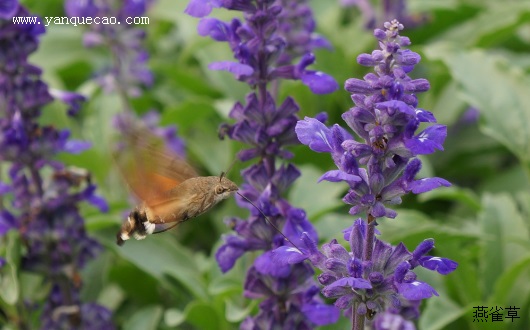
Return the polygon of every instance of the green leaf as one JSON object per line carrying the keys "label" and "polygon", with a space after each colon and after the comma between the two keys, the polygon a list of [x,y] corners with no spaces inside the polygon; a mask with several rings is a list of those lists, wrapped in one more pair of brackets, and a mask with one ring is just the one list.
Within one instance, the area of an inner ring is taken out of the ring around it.
{"label": "green leaf", "polygon": [[496,139],[516,155],[526,165],[530,165],[530,92],[530,79],[519,69],[510,65],[507,61],[500,56],[480,50],[463,51],[443,44],[426,49],[426,53],[430,58],[442,60],[448,66],[453,78],[463,86],[462,96],[470,103],[479,109],[484,122],[482,128],[484,133]]}
{"label": "green leaf", "polygon": [[20,264],[20,253],[21,245],[19,233],[14,230],[10,230],[4,237],[6,244],[5,255],[6,263],[0,270],[0,298],[9,305],[13,305],[18,302],[20,295],[20,288],[18,276],[18,268]]}
{"label": "green leaf", "polygon": [[514,200],[506,194],[500,194],[496,195],[486,194],[483,198],[483,213],[479,216],[479,221],[482,231],[483,239],[482,243],[483,245],[480,268],[482,271],[482,280],[485,296],[488,296],[493,293],[494,286],[501,275],[501,270],[507,269],[524,257],[529,252],[526,248],[517,242],[519,241],[524,242],[530,239],[527,227],[518,211]]}
{"label": "green leaf", "polygon": [[442,329],[461,317],[467,313],[470,309],[458,305],[445,296],[441,296],[437,297],[433,297],[427,300],[427,304],[420,318],[418,325],[419,325],[418,329],[427,330],[437,330]]}
{"label": "green leaf", "polygon": [[21,272],[19,276],[20,285],[21,289],[21,295],[23,299],[30,301],[38,301],[44,299],[48,296],[50,284],[46,282],[44,275],[32,272]]}
{"label": "green leaf", "polygon": [[[523,274],[527,274],[530,267],[530,256],[527,256],[502,273],[495,285],[494,291],[490,301],[493,303],[497,303],[506,305],[510,304],[507,298],[512,290],[517,289],[519,297],[522,289],[514,284],[518,282],[517,281]],[[525,275],[525,282],[527,282],[528,275]]]}
{"label": "green leaf", "polygon": [[514,1],[500,3],[490,2],[485,4],[491,4],[490,8],[459,25],[453,25],[449,31],[440,36],[440,40],[449,41],[462,48],[479,44],[481,42],[491,44],[499,38],[505,38],[513,34],[513,30],[520,18],[523,14],[530,11],[530,8],[527,3]]}
{"label": "green leaf", "polygon": [[16,304],[19,298],[19,287],[16,268],[11,263],[6,263],[2,268],[0,272],[0,297],[3,301],[9,305],[13,305]]}
{"label": "green leaf", "polygon": [[473,190],[459,187],[455,186],[450,187],[437,189],[419,195],[418,198],[419,201],[424,202],[437,199],[442,199],[454,201],[467,205],[470,208],[475,211],[480,211],[481,207],[480,199]]}
{"label": "green leaf", "polygon": [[[462,109],[465,109],[466,105],[461,98],[455,97],[459,92],[460,85],[455,81],[449,81],[443,88],[443,89],[435,99],[434,107],[430,110],[436,115],[438,122],[446,124],[452,124],[456,122],[461,114]],[[431,84],[435,84],[432,81]]]}
{"label": "green leaf", "polygon": [[317,183],[318,180],[324,173],[315,167],[308,165],[299,166],[301,173],[301,178],[294,183],[289,194],[291,204],[297,207],[304,209],[307,213],[309,219],[313,220],[323,213],[329,210],[334,209],[342,205],[341,195],[347,188],[347,184],[343,183],[336,183],[324,181]]}
{"label": "green leaf", "polygon": [[227,140],[220,140],[218,134],[218,127],[221,123],[221,119],[212,105],[200,100],[186,102],[164,113],[161,120],[161,124],[174,123],[178,125],[180,131],[187,137],[185,142],[187,146],[189,153],[198,158],[200,165],[205,167],[212,175],[219,175],[222,171],[226,171],[229,165],[234,158],[231,151],[232,147],[232,143]]}
{"label": "green leaf", "polygon": [[194,257],[187,249],[175,242],[173,238],[169,235],[155,235],[158,237],[149,237],[142,241],[129,240],[122,248],[116,248],[122,257],[128,260],[139,268],[150,274],[161,281],[164,276],[168,275],[176,279],[198,298],[207,299],[208,295],[205,286],[200,277],[196,275],[200,273],[195,264]]}
{"label": "green leaf", "polygon": [[398,216],[394,219],[385,219],[378,221],[379,225],[378,228],[382,234],[382,239],[396,244],[402,241],[406,243],[411,242],[415,244],[428,237],[434,237],[437,241],[446,239],[455,240],[467,240],[477,238],[478,235],[472,229],[468,230],[461,228],[455,228],[442,224],[438,221],[433,221],[426,215],[418,211],[403,209],[399,209]]}
{"label": "green leaf", "polygon": [[[82,38],[83,28],[66,25],[51,24],[47,28],[47,32],[41,40],[38,51],[31,55],[30,62],[38,66],[42,66],[47,68],[44,73],[44,80],[48,81],[56,79],[49,75],[70,63],[77,62],[82,59],[89,59],[90,53],[82,46]],[[43,23],[47,24],[45,20]]]}
{"label": "green leaf", "polygon": [[98,303],[106,307],[110,310],[116,310],[120,305],[126,297],[126,293],[116,284],[110,284],[106,286],[101,290],[98,290],[99,294],[97,299]]}
{"label": "green leaf", "polygon": [[232,292],[240,292],[242,284],[240,280],[234,279],[227,276],[220,276],[220,277],[212,279],[208,288],[208,292],[213,296],[216,296]]}
{"label": "green leaf", "polygon": [[210,305],[202,302],[194,301],[188,305],[186,309],[186,321],[194,325],[197,329],[206,330],[216,330],[221,329],[220,325],[222,321],[216,310]]}
{"label": "green leaf", "polygon": [[123,325],[123,329],[132,330],[156,330],[160,328],[158,326],[162,317],[163,311],[162,307],[158,306],[150,306],[139,310],[134,313],[130,318],[125,321]]}
{"label": "green leaf", "polygon": [[181,310],[174,308],[169,308],[171,309],[167,309],[164,313],[164,322],[167,326],[171,327],[175,327],[181,324],[185,321],[185,315]]}
{"label": "green leaf", "polygon": [[515,166],[508,168],[504,168],[502,172],[497,173],[489,178],[483,178],[480,190],[483,191],[487,191],[491,193],[500,193],[508,191],[512,194],[516,194],[518,192],[530,191],[530,179],[527,173],[520,163],[516,163]]}
{"label": "green leaf", "polygon": [[313,222],[313,224],[318,233],[320,242],[329,242],[330,240],[335,238],[338,239],[341,244],[345,242],[338,238],[343,237],[342,231],[346,228],[350,227],[357,218],[357,217],[348,214],[346,209],[346,214],[340,214],[335,212],[331,213],[327,213],[322,216],[316,221]]}
{"label": "green leaf", "polygon": [[225,317],[227,321],[232,322],[240,322],[248,316],[253,309],[258,303],[256,300],[252,300],[247,306],[241,306],[237,304],[231,299],[225,299],[224,301],[226,306]]}

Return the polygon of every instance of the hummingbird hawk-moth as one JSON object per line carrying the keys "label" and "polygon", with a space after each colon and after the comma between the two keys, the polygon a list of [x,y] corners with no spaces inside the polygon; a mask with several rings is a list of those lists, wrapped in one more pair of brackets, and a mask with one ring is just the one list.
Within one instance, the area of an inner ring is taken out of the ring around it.
{"label": "hummingbird hawk-moth", "polygon": [[[164,141],[145,129],[137,127],[128,127],[127,132],[122,150],[114,153],[114,157],[126,181],[133,192],[142,202],[132,211],[122,225],[117,235],[117,244],[121,245],[132,236],[138,239],[143,239],[149,234],[165,231],[185,221],[198,216],[206,212],[221,201],[229,197],[238,190],[238,186],[223,175],[200,177],[195,170],[184,160],[165,146]],[[159,230],[164,224],[172,224],[172,226]]]}

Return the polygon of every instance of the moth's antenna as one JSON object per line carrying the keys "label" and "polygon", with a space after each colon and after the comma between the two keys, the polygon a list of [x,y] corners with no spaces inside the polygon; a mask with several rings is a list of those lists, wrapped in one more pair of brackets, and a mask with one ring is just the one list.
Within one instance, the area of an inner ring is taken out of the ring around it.
{"label": "moth's antenna", "polygon": [[268,217],[264,214],[262,210],[255,205],[250,199],[238,192],[235,192],[258,210],[264,218],[269,225],[271,226],[285,238],[285,240],[292,244],[300,253],[304,253],[297,247],[297,245],[292,242],[285,234],[283,234],[281,230],[270,221]]}
{"label": "moth's antenna", "polygon": [[226,171],[221,172],[220,178],[220,182],[224,176],[225,178],[229,172],[235,164],[237,160],[237,156],[236,156]]}

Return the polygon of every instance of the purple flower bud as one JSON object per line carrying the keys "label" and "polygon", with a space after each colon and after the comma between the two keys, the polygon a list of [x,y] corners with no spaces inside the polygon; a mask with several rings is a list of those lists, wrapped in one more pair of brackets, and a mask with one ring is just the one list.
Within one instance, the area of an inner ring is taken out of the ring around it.
{"label": "purple flower bud", "polygon": [[421,58],[419,54],[416,53],[409,50],[401,50],[403,51],[398,51],[395,58],[397,63],[404,66],[411,66],[415,65],[420,62]]}
{"label": "purple flower bud", "polygon": [[356,313],[359,315],[366,315],[367,311],[367,304],[363,303],[360,303],[357,308]]}
{"label": "purple flower bud", "polygon": [[335,301],[334,305],[338,308],[344,310],[351,308],[351,307],[353,304],[354,300],[354,296],[351,294],[349,295],[345,295],[340,297]]}
{"label": "purple flower bud", "polygon": [[325,272],[321,274],[318,277],[319,282],[323,285],[327,285],[332,283],[333,282],[337,279],[336,277],[332,275],[333,274],[329,272]]}
{"label": "purple flower bud", "polygon": [[344,274],[348,273],[347,267],[345,263],[342,261],[338,259],[331,257],[333,258],[328,258],[325,262],[325,267],[329,270],[335,273]]}
{"label": "purple flower bud", "polygon": [[416,79],[410,81],[410,84],[414,86],[414,88],[410,90],[407,90],[407,91],[416,93],[425,92],[429,90],[430,88],[430,83],[425,79]]}
{"label": "purple flower bud", "polygon": [[357,58],[357,63],[363,66],[369,67],[370,66],[374,66],[377,62],[378,61],[371,56],[372,55],[366,54],[360,54]]}
{"label": "purple flower bud", "polygon": [[385,31],[381,29],[375,29],[373,34],[377,39],[382,41],[386,39],[387,36]]}
{"label": "purple flower bud", "polygon": [[370,84],[363,80],[355,79],[356,78],[351,78],[346,80],[344,88],[349,92],[352,93],[357,93],[364,94],[368,95],[374,92],[374,90]]}
{"label": "purple flower bud", "polygon": [[369,279],[372,284],[372,285],[376,285],[381,284],[384,279],[384,275],[379,272],[373,272],[369,274]]}

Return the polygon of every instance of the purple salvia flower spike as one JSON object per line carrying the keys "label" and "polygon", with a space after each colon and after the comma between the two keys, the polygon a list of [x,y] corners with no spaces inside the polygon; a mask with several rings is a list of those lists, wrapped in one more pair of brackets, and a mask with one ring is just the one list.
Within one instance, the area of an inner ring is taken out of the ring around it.
{"label": "purple salvia flower spike", "polygon": [[[384,24],[385,29],[376,29],[373,34],[379,41],[380,49],[368,54],[361,54],[357,60],[360,65],[374,67],[374,73],[369,73],[362,79],[351,78],[346,81],[345,89],[351,93],[355,106],[341,117],[359,138],[354,140],[343,128],[336,124],[329,128],[318,119],[308,118],[298,121],[295,130],[300,141],[315,151],[330,153],[338,169],[328,171],[319,179],[333,182],[346,181],[350,189],[342,200],[352,206],[349,213],[353,215],[366,212],[367,220],[359,219],[350,227],[344,231],[344,239],[350,242],[351,253],[346,257],[342,249],[336,248],[336,240],[321,247],[325,259],[313,264],[324,271],[318,280],[325,286],[322,291],[325,296],[337,298],[335,305],[352,313],[355,329],[362,329],[366,315],[381,314],[383,319],[389,313],[409,318],[419,316],[416,301],[439,294],[426,283],[417,280],[413,269],[419,265],[445,275],[456,269],[457,263],[449,259],[425,256],[434,246],[434,240],[426,240],[411,254],[401,242],[396,247],[375,238],[377,218],[395,218],[397,214],[391,207],[401,202],[401,197],[407,193],[422,193],[450,183],[440,178],[414,179],[421,168],[421,162],[415,156],[441,150],[446,136],[446,126],[435,124],[416,134],[420,123],[435,123],[436,119],[432,113],[417,107],[418,102],[415,93],[427,91],[430,87],[426,79],[412,79],[407,75],[421,59],[419,55],[405,48],[411,41],[399,35],[402,25],[395,20]],[[404,318],[403,325],[410,324]]]}
{"label": "purple salvia flower spike", "polygon": [[[103,212],[109,208],[104,199],[95,194],[95,187],[91,182],[89,173],[83,169],[69,168],[52,158],[61,152],[78,153],[88,148],[89,143],[69,139],[69,130],[59,130],[52,126],[43,126],[38,122],[44,106],[55,98],[70,104],[69,114],[75,114],[84,98],[78,94],[63,92],[51,92],[48,87],[41,79],[42,70],[28,62],[28,56],[38,48],[39,36],[45,31],[41,20],[31,24],[13,24],[12,16],[29,17],[30,13],[16,1],[3,1],[0,7],[0,43],[5,50],[0,60],[0,82],[0,102],[3,106],[3,115],[0,119],[0,159],[9,169],[9,182],[3,182],[1,194],[12,194],[11,203],[5,203],[0,215],[0,236],[5,235],[8,230],[17,230],[25,247],[21,260],[21,270],[35,272],[43,276],[50,289],[41,313],[41,329],[70,329],[74,328],[114,330],[109,309],[95,304],[82,302],[79,296],[81,287],[80,272],[89,260],[95,258],[102,249],[98,243],[87,235],[84,220],[79,213],[79,203],[86,202],[96,204]],[[20,328],[31,328],[26,319],[20,318]],[[62,312],[68,306],[68,313]]]}
{"label": "purple salvia flower spike", "polygon": [[[246,220],[234,218],[227,221],[236,233],[223,237],[225,244],[216,252],[216,258],[223,272],[230,270],[238,258],[248,251],[265,250],[264,254],[257,258],[252,268],[248,271],[245,286],[245,295],[253,299],[263,299],[258,315],[246,319],[241,326],[242,329],[264,328],[300,328],[309,329],[337,320],[339,313],[334,307],[325,305],[316,295],[318,290],[312,279],[313,272],[309,266],[300,262],[309,259],[323,267],[326,257],[316,248],[317,234],[303,210],[294,207],[282,197],[300,173],[292,164],[277,166],[278,160],[286,160],[293,156],[285,147],[299,143],[294,130],[298,119],[296,114],[300,108],[290,96],[280,103],[274,92],[281,79],[299,80],[315,93],[327,93],[335,91],[338,87],[334,79],[324,73],[308,69],[315,61],[313,50],[318,47],[329,47],[325,40],[314,33],[315,25],[310,8],[305,0],[207,1],[190,1],[185,11],[191,15],[203,17],[199,23],[198,30],[199,34],[220,42],[226,42],[234,53],[234,60],[225,60],[208,64],[210,69],[229,71],[239,81],[246,83],[256,91],[247,95],[245,102],[236,102],[229,115],[236,123],[221,125],[219,137],[227,137],[247,144],[248,148],[238,153],[239,160],[246,161],[256,158],[256,163],[241,172],[245,182],[240,186],[240,193],[255,203],[261,210],[297,247],[294,247],[265,222],[261,213],[241,197],[236,197],[237,205],[248,209],[251,215]],[[229,22],[223,22],[206,16],[214,6],[242,12],[243,19],[233,19]],[[326,146],[326,140],[314,139],[314,147],[320,151],[330,151],[333,146]],[[332,140],[334,133],[317,120],[307,126],[318,125],[326,129],[327,139]],[[341,178],[352,183],[356,181],[355,172]]]}

